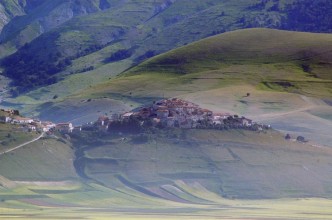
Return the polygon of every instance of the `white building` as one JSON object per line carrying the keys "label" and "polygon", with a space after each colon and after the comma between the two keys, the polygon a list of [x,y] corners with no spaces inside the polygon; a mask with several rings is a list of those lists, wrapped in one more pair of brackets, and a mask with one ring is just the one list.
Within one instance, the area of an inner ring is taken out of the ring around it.
{"label": "white building", "polygon": [[13,119],[12,122],[12,123],[17,124],[30,124],[34,122],[34,121],[33,119],[20,117],[17,117]]}

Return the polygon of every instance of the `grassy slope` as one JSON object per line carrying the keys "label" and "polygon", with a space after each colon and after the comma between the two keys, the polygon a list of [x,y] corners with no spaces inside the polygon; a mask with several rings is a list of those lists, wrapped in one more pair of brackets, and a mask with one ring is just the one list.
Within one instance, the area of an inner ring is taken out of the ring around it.
{"label": "grassy slope", "polygon": [[[154,76],[160,81],[150,80],[156,83],[150,85],[149,93],[155,90],[154,84],[163,83],[169,81],[178,80],[173,86],[170,82],[169,87],[183,86],[183,82],[196,85],[196,81],[213,79],[214,83],[208,83],[205,89],[232,86],[239,84],[248,84],[260,89],[301,93],[305,95],[327,98],[331,97],[330,85],[332,77],[328,70],[331,66],[332,58],[331,50],[332,38],[330,34],[316,34],[289,32],[265,29],[248,29],[227,33],[206,39],[153,58],[132,69],[128,73],[106,83],[87,90],[86,94],[100,91],[113,92],[124,90],[134,90],[142,85],[136,81],[142,82]],[[305,72],[302,66],[309,66],[311,72]],[[277,84],[281,82],[290,82],[290,85]]]}
{"label": "grassy slope", "polygon": [[22,132],[19,126],[15,125],[7,124],[0,123],[0,152],[3,152],[9,149],[31,140],[37,137],[39,134],[35,132],[31,132],[27,133],[26,132]]}
{"label": "grassy slope", "polygon": [[[111,48],[108,54],[101,51],[82,59],[75,60],[73,65],[61,74],[67,74],[71,72],[79,72],[90,66],[94,66],[96,70],[88,72],[80,76],[70,77],[65,81],[48,87],[44,90],[36,90],[17,100],[10,101],[25,103],[32,102],[36,105],[40,102],[51,101],[54,95],[65,98],[74,92],[79,92],[89,87],[88,83],[75,84],[70,91],[61,92],[71,81],[81,77],[85,81],[93,78],[92,85],[96,84],[105,80],[111,76],[115,75],[132,65],[132,61],[149,51],[161,53],[217,33],[248,27],[268,27],[277,28],[284,27],[283,21],[287,21],[285,8],[294,1],[266,1],[260,5],[258,0],[244,1],[217,1],[213,0],[205,1],[176,1],[168,8],[162,6],[165,1],[127,1],[125,5],[118,1],[111,1],[112,8],[101,12],[98,8],[98,0],[88,3],[82,0],[81,3],[88,12],[98,12],[85,16],[76,17],[53,31],[60,34],[61,38],[54,40],[46,40],[50,37],[38,38],[36,45],[52,45],[45,51],[37,46],[28,53],[39,56],[38,62],[54,51],[60,51],[65,56],[69,56],[85,50],[88,44],[102,44],[106,42],[121,40],[118,46],[122,48],[135,48],[134,55],[123,66],[121,62],[115,66],[103,63],[103,59],[107,57],[117,49]],[[37,8],[25,19],[20,19],[29,24],[26,33],[21,34],[21,41],[30,36],[36,26],[34,22],[36,16],[46,16],[46,23],[58,19],[61,24],[66,16],[65,10],[60,10],[65,6],[53,7],[58,1],[48,1],[43,5],[47,10]],[[87,59],[91,60],[85,65],[81,63]],[[117,36],[117,32],[122,32],[121,36]],[[81,48],[77,45],[85,45]],[[16,25],[20,28],[23,25]],[[86,75],[93,75],[92,78]],[[108,74],[110,69],[112,74]]]}
{"label": "grassy slope", "polygon": [[[72,165],[73,152],[68,144],[65,144],[55,139],[42,139],[38,141],[11,152],[0,156],[0,165],[1,175],[12,180],[42,181],[52,181],[69,180],[77,178],[75,171]],[[28,135],[21,132],[21,136],[29,136]],[[12,132],[12,136],[16,137],[16,134]],[[19,145],[19,140],[14,144]],[[32,137],[29,139],[25,138],[26,141],[32,139]]]}
{"label": "grassy slope", "polygon": [[[0,159],[2,176],[0,180],[4,187],[0,189],[2,218],[11,217],[36,219],[65,218],[118,219],[139,218],[150,219],[176,219],[180,216],[189,219],[241,218],[266,219],[326,219],[332,214],[329,208],[331,203],[329,199],[307,198],[312,196],[327,198],[331,197],[331,149],[313,147],[309,145],[286,142],[278,132],[259,133],[244,131],[223,131],[191,130],[184,131],[177,130],[170,132],[164,131],[151,135],[148,143],[132,144],[132,136],[128,135],[126,141],[108,136],[94,136],[91,132],[75,143],[77,148],[83,149],[85,161],[83,165],[84,171],[92,180],[81,183],[77,182],[69,161],[73,157],[69,147],[58,141],[50,139],[40,141],[37,145],[29,146]],[[293,199],[284,197],[305,197],[305,199]],[[14,182],[10,180],[24,180]],[[238,198],[252,198],[250,200]],[[266,200],[261,198],[275,198]],[[310,213],[306,212],[310,206]]]}
{"label": "grassy slope", "polygon": [[[77,145],[84,152],[77,162],[81,171],[88,177],[101,183],[113,189],[129,188],[151,196],[181,202],[188,201],[192,203],[206,204],[214,201],[213,197],[203,196],[196,197],[186,191],[184,187],[179,182],[184,181],[184,185],[191,187],[199,186],[213,193],[226,198],[248,198],[253,199],[295,197],[332,197],[332,190],[330,186],[331,172],[332,167],[329,163],[331,149],[313,147],[306,145],[285,141],[281,134],[271,131],[265,134],[246,131],[218,131],[190,130],[188,131],[168,131],[163,134],[151,135],[149,141],[142,143],[136,143],[133,136],[128,135],[126,141],[107,137],[103,137],[101,143],[87,144],[83,142]],[[315,174],[321,177],[316,179]]]}
{"label": "grassy slope", "polygon": [[[161,9],[161,6],[164,1],[152,1],[148,0],[143,2],[130,1],[125,4],[114,4],[112,8],[108,10],[87,16],[78,17],[63,25],[54,31],[61,34],[60,39],[52,40],[46,40],[49,38],[39,38],[35,45],[58,45],[57,48],[49,47],[48,51],[44,51],[40,49],[31,50],[31,54],[39,54],[39,57],[46,57],[52,51],[60,51],[64,54],[68,55],[82,51],[90,44],[99,44],[112,41],[122,40],[117,46],[121,48],[135,47],[134,54],[123,68],[114,68],[113,65],[106,65],[100,57],[106,58],[117,49],[111,47],[107,55],[102,51],[95,53],[87,58],[91,60],[82,68],[81,62],[87,59],[77,59],[72,66],[62,73],[77,72],[81,71],[85,67],[92,66],[99,70],[87,72],[94,77],[95,84],[103,81],[108,78],[104,76],[110,69],[113,75],[121,72],[125,69],[132,65],[132,61],[149,51],[160,53],[206,37],[213,34],[237,29],[246,27],[246,24],[240,22],[241,16],[257,13],[263,14],[267,16],[274,13],[267,10],[260,11],[249,8],[258,1],[227,1],[223,2],[211,0],[207,1],[176,1],[168,8]],[[36,102],[41,101],[48,101],[57,93],[58,96],[66,98],[66,95],[58,91],[63,89],[73,78],[71,77],[64,81],[46,88],[47,94],[39,90],[27,95]],[[77,92],[88,87],[85,84],[72,86],[72,88]],[[117,31],[123,31],[124,33],[117,37]],[[81,75],[83,80],[87,78],[85,74]],[[270,27],[274,27],[267,24],[262,26]],[[281,9],[284,2],[280,1]],[[81,48],[77,45],[85,45]],[[21,99],[16,101],[25,102]],[[117,66],[122,66],[120,62]],[[211,25],[203,25],[207,23]],[[92,25],[85,25],[88,23]]]}

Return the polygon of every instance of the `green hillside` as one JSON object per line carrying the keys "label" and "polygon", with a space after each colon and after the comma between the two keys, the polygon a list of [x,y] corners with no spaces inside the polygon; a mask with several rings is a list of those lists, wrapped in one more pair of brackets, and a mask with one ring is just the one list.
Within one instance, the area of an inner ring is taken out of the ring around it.
{"label": "green hillside", "polygon": [[39,135],[35,132],[22,132],[22,129],[17,125],[5,124],[0,122],[0,153],[26,142],[32,140],[32,139],[37,137]]}
{"label": "green hillside", "polygon": [[[307,135],[312,139],[322,144],[330,145],[331,141],[328,132],[332,127],[331,120],[320,112],[331,112],[331,108],[328,103],[331,99],[332,77],[330,72],[332,55],[331,53],[332,39],[330,34],[318,34],[302,33],[264,29],[248,29],[223,34],[194,43],[155,57],[130,70],[118,77],[84,91],[66,100],[76,106],[80,106],[78,100],[90,99],[97,101],[105,98],[120,101],[126,105],[138,106],[163,97],[179,97],[192,101],[212,110],[230,112],[250,116],[256,120],[271,124],[284,131]],[[100,108],[101,112],[107,112],[112,108],[107,107]],[[59,104],[53,103],[53,109]],[[310,122],[306,125],[302,120]],[[287,117],[287,123],[283,118]],[[251,94],[248,98],[247,93]]]}
{"label": "green hillside", "polygon": [[[248,29],[226,33],[197,42],[151,59],[135,67],[118,77],[114,77],[117,71],[123,71],[133,63],[128,60],[112,63],[83,74],[75,74],[56,84],[36,90],[16,99],[7,99],[9,105],[15,103],[17,108],[24,105],[24,111],[29,114],[38,115],[45,119],[57,120],[57,115],[61,115],[61,121],[74,120],[79,123],[96,118],[99,114],[129,110],[134,106],[138,106],[159,98],[179,96],[218,111],[224,110],[256,117],[260,114],[297,109],[307,105],[298,94],[325,100],[331,100],[331,46],[332,37],[328,34],[317,34],[271,30],[272,29]],[[101,53],[94,53],[72,63],[81,69],[86,65],[100,65],[93,62],[97,59],[102,61],[113,48],[122,48],[116,44],[103,49]],[[243,96],[249,91],[254,95],[244,100]],[[88,107],[90,103],[94,103],[94,108]],[[104,83],[98,84],[101,79]]]}
{"label": "green hillside", "polygon": [[14,124],[4,123],[4,117],[12,117],[12,115],[8,112],[7,112],[2,109],[0,111],[1,122],[0,123],[0,155],[2,155],[5,151],[31,140],[35,138],[39,135],[37,132],[24,132],[22,126]]}
{"label": "green hillside", "polygon": [[0,165],[1,174],[7,178],[17,181],[64,181],[77,180],[77,176],[72,164],[72,161],[74,157],[74,153],[68,144],[64,143],[59,140],[50,138],[50,139],[45,138],[7,154],[1,156]]}
{"label": "green hillside", "polygon": [[[24,106],[24,111],[30,114],[37,115],[55,120],[57,115],[61,115],[61,121],[75,120],[79,123],[86,121],[85,116],[89,115],[89,121],[102,113],[127,111],[133,107],[150,102],[161,97],[170,97],[179,96],[217,111],[228,111],[256,117],[260,114],[288,111],[305,108],[312,105],[312,101],[303,100],[298,94],[325,100],[331,100],[331,53],[332,39],[330,34],[317,34],[282,31],[267,29],[247,29],[221,34],[183,47],[155,57],[129,70],[118,77],[114,77],[117,71],[123,71],[132,64],[128,60],[112,63],[83,74],[75,74],[56,84],[36,90],[16,99],[7,99],[9,105],[16,103],[17,107]],[[95,53],[73,62],[82,69],[86,63],[90,65],[96,59],[102,60],[111,49],[106,47],[101,54]],[[242,97],[248,93],[254,94],[247,98]],[[88,108],[89,103],[94,103],[94,108]],[[109,47],[121,48],[118,44]],[[98,85],[99,80],[105,81]]]}
{"label": "green hillside", "polygon": [[[308,7],[304,10],[297,5],[304,3],[299,1],[239,1],[221,1],[217,0],[201,1],[169,1],[165,0],[153,1],[128,1],[124,4],[118,1],[86,1],[82,0],[74,2],[60,1],[44,1],[41,5],[30,10],[26,16],[19,17],[5,27],[1,34],[4,43],[0,49],[3,55],[13,52],[15,46],[19,49],[17,53],[5,60],[2,64],[5,68],[5,74],[13,79],[18,88],[13,90],[14,95],[35,89],[41,86],[50,85],[67,78],[67,74],[83,73],[83,72],[95,75],[96,83],[103,81],[108,78],[102,72],[109,71],[108,77],[115,75],[147,58],[204,38],[216,34],[243,28],[256,27],[263,27],[320,32],[329,32],[329,16],[324,14],[315,16],[317,11],[331,7],[329,2],[320,0],[319,3],[304,2]],[[130,63],[117,70],[110,64],[124,59]],[[90,55],[88,64],[82,65],[85,55]],[[76,91],[86,88],[86,84],[75,88]],[[54,91],[53,86],[46,90]],[[308,18],[300,21],[301,16]],[[322,27],[313,24],[322,24]]]}
{"label": "green hillside", "polygon": [[295,93],[322,98],[331,98],[331,90],[332,76],[329,70],[332,64],[332,37],[328,34],[316,34],[292,32],[264,29],[248,29],[223,34],[194,43],[155,57],[141,64],[118,77],[94,88],[86,91],[86,95],[97,94],[119,93],[123,95],[126,91],[138,96],[143,96],[149,94],[161,95],[162,90],[165,94],[175,92],[181,94],[214,89],[235,87],[239,85],[249,85],[261,91],[278,91]]}

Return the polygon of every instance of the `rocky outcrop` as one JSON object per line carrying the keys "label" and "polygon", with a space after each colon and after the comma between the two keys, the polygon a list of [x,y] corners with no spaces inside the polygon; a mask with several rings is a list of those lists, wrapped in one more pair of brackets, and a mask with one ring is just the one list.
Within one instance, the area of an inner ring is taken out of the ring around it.
{"label": "rocky outcrop", "polygon": [[25,14],[24,8],[25,6],[25,1],[11,0],[5,0],[0,2],[0,32],[2,31],[3,27],[7,24],[16,16],[20,16]]}
{"label": "rocky outcrop", "polygon": [[[111,5],[109,0],[96,0],[92,1],[84,0],[49,0],[45,1],[37,0],[33,0],[21,5],[21,13],[14,14],[15,19],[11,20],[10,14],[6,12],[7,8],[3,5],[0,4],[0,27],[2,30],[0,37],[1,42],[5,42],[9,40],[13,41],[14,39],[17,48],[18,48],[31,41],[43,33],[53,29],[62,24],[77,16],[93,13],[103,10],[108,9]],[[2,14],[1,11],[5,11]]]}

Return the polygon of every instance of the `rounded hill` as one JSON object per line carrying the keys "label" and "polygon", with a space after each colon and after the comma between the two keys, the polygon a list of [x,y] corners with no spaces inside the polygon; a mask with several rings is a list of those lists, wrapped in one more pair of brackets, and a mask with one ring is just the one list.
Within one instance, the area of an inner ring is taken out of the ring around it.
{"label": "rounded hill", "polygon": [[303,71],[309,72],[309,68],[304,66],[317,65],[326,69],[332,65],[332,36],[329,34],[318,34],[267,29],[254,28],[248,29],[233,31],[208,38],[174,50],[151,59],[135,68],[135,72],[157,71],[162,70],[167,72],[182,73],[191,73],[207,69],[218,69],[226,64],[255,64],[260,63],[264,64],[285,62],[299,65],[303,65]]}

